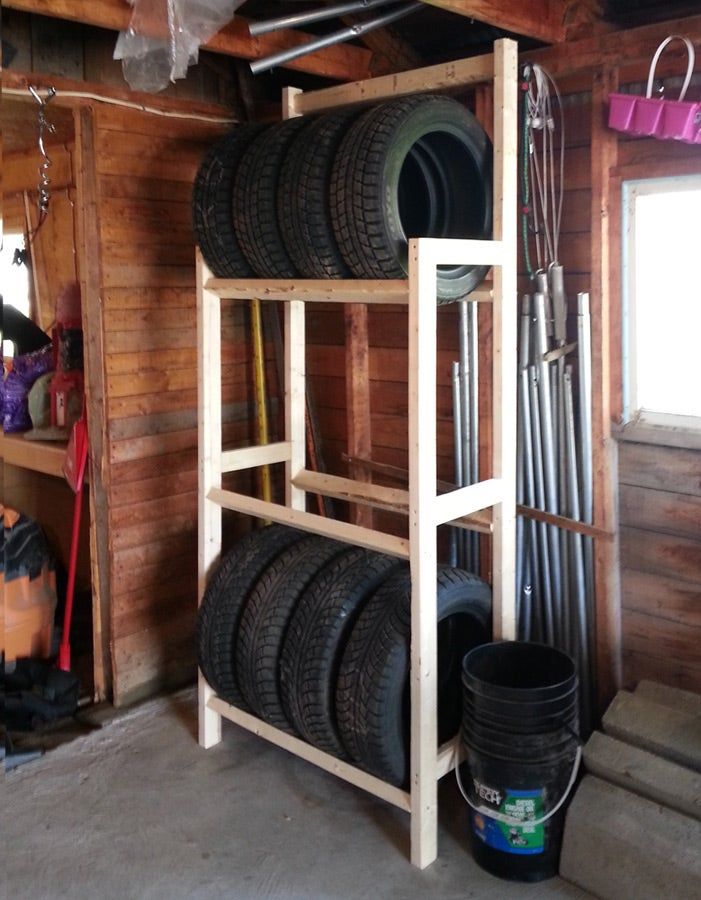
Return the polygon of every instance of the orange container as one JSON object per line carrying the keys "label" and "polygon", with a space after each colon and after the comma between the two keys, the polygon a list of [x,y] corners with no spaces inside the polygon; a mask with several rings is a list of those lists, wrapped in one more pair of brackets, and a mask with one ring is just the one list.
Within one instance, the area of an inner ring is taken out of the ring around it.
{"label": "orange container", "polygon": [[[47,561],[35,577],[31,578],[25,575],[6,581],[4,571],[0,573],[0,588],[4,602],[0,606],[2,617],[3,648],[7,662],[22,657],[47,657],[51,655],[54,619],[57,601],[55,574]],[[4,514],[4,526],[6,530],[13,527],[19,517],[14,511],[0,507]]]}
{"label": "orange container", "polygon": [[8,661],[23,657],[49,657],[51,653],[54,618],[57,600],[54,572],[48,571],[48,566],[37,578],[30,581],[24,577],[4,584],[4,573],[0,579],[0,585],[4,594],[4,630],[5,656]]}

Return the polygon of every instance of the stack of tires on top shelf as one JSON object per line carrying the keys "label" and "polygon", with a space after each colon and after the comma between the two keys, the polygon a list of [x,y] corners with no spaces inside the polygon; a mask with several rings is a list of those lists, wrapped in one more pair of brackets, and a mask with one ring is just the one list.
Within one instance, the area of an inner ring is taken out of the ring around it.
{"label": "stack of tires on top shelf", "polygon": [[[225,555],[209,579],[199,612],[197,633],[199,665],[207,681],[221,698],[341,759],[348,760],[393,785],[408,785],[410,712],[409,696],[410,612],[411,590],[409,564],[390,556],[274,524],[249,532]],[[456,568],[440,567],[437,585],[438,652],[438,738],[440,744],[458,734],[461,714],[460,669],[465,652],[491,639],[491,593],[487,584],[475,576]]]}
{"label": "stack of tires on top shelf", "polygon": [[[400,98],[369,107],[356,106],[316,116],[305,116],[270,125],[239,125],[212,147],[199,169],[193,192],[194,230],[205,260],[214,274],[220,278],[317,279],[349,278],[400,279],[407,277],[408,237],[487,238],[491,236],[491,143],[478,122],[462,104],[444,96],[420,95]],[[465,296],[480,283],[487,271],[483,266],[442,266],[438,275],[438,302],[447,304]]]}

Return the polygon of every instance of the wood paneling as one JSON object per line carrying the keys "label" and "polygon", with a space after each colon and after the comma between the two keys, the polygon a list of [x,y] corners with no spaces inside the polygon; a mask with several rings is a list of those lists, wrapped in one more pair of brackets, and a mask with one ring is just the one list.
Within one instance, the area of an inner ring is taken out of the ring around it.
{"label": "wood paneling", "polygon": [[666,448],[654,445],[624,442],[620,446],[620,482],[664,491],[701,496],[701,461],[697,451],[674,448]]}
{"label": "wood paneling", "polygon": [[[95,180],[99,213],[97,223],[100,269],[100,313],[106,410],[104,468],[108,474],[110,618],[114,702],[118,705],[191,676],[194,671],[194,620],[196,601],[196,405],[197,401],[194,272],[194,240],[191,227],[191,185],[202,154],[222,130],[209,124],[168,118],[117,108],[98,108],[95,113]],[[245,383],[247,355],[236,345],[226,353],[225,382],[240,401]],[[231,438],[242,440],[248,435],[245,403],[229,426]],[[235,336],[237,323],[227,320],[228,336]]]}
{"label": "wood paneling", "polygon": [[691,690],[701,691],[701,455],[697,451],[623,442],[620,452],[620,482],[621,540],[624,678],[626,686],[633,687],[639,678],[653,678]]}

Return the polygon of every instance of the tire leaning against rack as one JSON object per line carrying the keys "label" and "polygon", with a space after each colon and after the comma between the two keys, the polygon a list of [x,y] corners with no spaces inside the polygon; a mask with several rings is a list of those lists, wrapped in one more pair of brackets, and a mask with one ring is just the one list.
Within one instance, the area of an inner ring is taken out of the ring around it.
{"label": "tire leaning against rack", "polygon": [[277,194],[280,169],[291,141],[303,129],[309,126],[314,118],[298,117],[273,125],[255,139],[243,155],[234,180],[233,199],[233,221],[244,255],[257,276],[263,278],[293,278],[299,274],[284,245],[277,218]]}
{"label": "tire leaning against rack", "polygon": [[[377,279],[406,278],[408,271],[408,239],[414,237],[461,238],[485,239],[492,235],[492,148],[488,137],[473,115],[463,105],[447,97],[426,95],[396,99],[370,109],[350,127],[336,155],[331,176],[331,213],[335,235],[346,263],[357,277]],[[482,281],[489,267],[466,265],[438,267],[438,303],[450,303],[464,297]]]}
{"label": "tire leaning against rack", "polygon": [[[336,704],[339,730],[347,752],[358,765],[381,779],[397,786],[406,786],[409,778],[410,701],[409,690],[411,623],[411,577],[408,568],[403,568],[386,580],[362,612],[353,630],[342,659],[337,686]],[[438,659],[438,680],[437,703],[439,745],[458,734],[461,717],[461,665],[464,654],[473,647],[490,640],[491,589],[481,579],[462,570],[445,567],[439,569],[437,581]]]}
{"label": "tire leaning against rack", "polygon": [[260,577],[280,554],[303,538],[303,532],[284,526],[273,524],[247,534],[223,557],[207,584],[198,613],[196,633],[199,667],[210,686],[224,699],[236,706],[247,709],[235,672],[234,645],[240,619],[250,593]]}
{"label": "tire leaning against rack", "polygon": [[288,625],[297,603],[311,581],[333,558],[349,550],[347,544],[314,535],[308,536],[281,554],[268,568],[251,593],[242,616],[235,644],[236,669],[238,681],[246,703],[259,718],[280,729],[289,732],[295,731],[284,712],[281,698],[279,668],[280,656]]}
{"label": "tire leaning against rack", "polygon": [[292,261],[303,277],[320,279],[353,277],[344,260],[333,233],[329,196],[329,183],[331,170],[337,149],[350,124],[362,113],[354,108],[323,114],[309,127],[297,135],[291,145],[281,168],[278,195],[278,215],[283,241]]}
{"label": "tire leaning against rack", "polygon": [[355,548],[338,557],[320,571],[299,600],[290,622],[280,658],[280,678],[283,707],[289,720],[301,736],[319,749],[339,757],[346,756],[336,723],[335,696],[338,671],[347,639],[365,603],[395,569],[404,564],[395,558],[369,550]]}
{"label": "tire leaning against rack", "polygon": [[224,278],[251,277],[254,273],[242,251],[234,228],[232,212],[232,193],[235,174],[242,155],[253,139],[267,127],[252,124],[238,127],[218,141],[209,149],[198,170],[193,187],[192,202],[193,229],[204,259],[214,275]]}

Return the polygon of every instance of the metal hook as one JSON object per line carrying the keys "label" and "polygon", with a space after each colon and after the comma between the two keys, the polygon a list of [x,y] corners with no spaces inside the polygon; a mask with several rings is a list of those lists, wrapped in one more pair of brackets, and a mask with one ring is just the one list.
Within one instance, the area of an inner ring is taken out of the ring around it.
{"label": "metal hook", "polygon": [[52,134],[56,133],[56,126],[46,120],[45,107],[52,100],[56,93],[56,89],[52,86],[47,89],[46,96],[42,97],[33,85],[29,85],[28,90],[39,105],[38,118],[38,147],[44,161],[39,166],[38,200],[39,216],[39,221],[32,237],[33,238],[46,217],[48,211],[50,199],[48,169],[53,164],[46,150],[44,139],[45,132]]}

